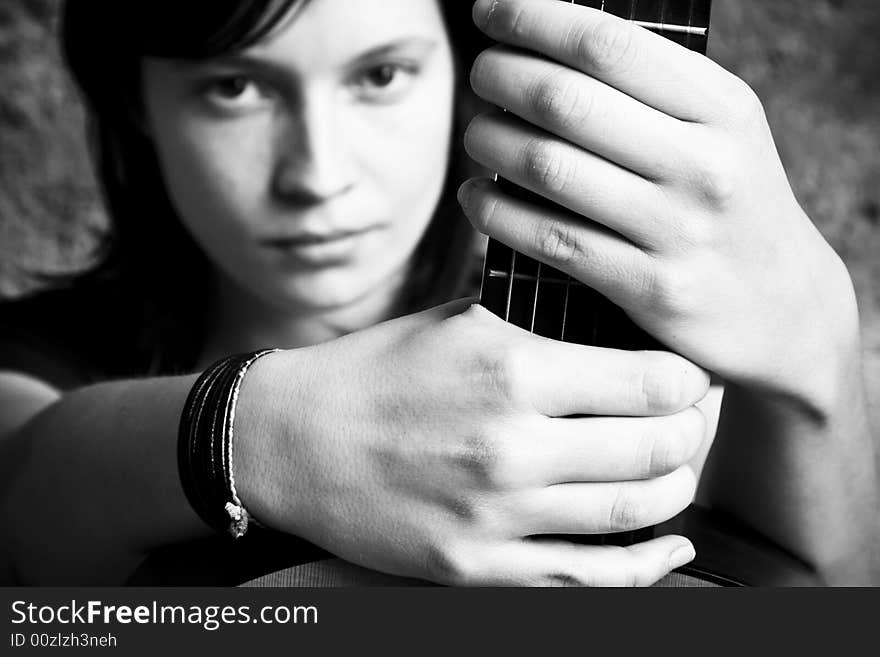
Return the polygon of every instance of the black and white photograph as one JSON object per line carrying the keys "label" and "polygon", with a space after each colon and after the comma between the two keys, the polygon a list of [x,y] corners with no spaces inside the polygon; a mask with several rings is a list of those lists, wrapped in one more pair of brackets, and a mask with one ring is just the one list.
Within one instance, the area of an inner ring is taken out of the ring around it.
{"label": "black and white photograph", "polygon": [[[399,588],[711,588],[874,587],[880,584],[879,426],[880,416],[880,2],[858,0],[1,0],[0,22],[0,584],[26,594],[31,587]],[[11,646],[44,640],[32,630],[12,629]]]}

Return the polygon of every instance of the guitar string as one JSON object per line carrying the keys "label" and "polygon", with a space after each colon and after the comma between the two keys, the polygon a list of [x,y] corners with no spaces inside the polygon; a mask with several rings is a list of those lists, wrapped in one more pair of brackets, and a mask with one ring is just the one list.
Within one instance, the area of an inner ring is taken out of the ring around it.
{"label": "guitar string", "polygon": [[[689,0],[688,5],[688,28],[692,28],[694,13],[694,0]],[[688,31],[685,41],[685,45],[689,50],[692,46],[692,35]]]}
{"label": "guitar string", "polygon": [[534,299],[530,327],[530,332],[534,334],[538,300],[542,274],[542,263],[538,261],[538,266],[535,284]]}
{"label": "guitar string", "polygon": [[[572,277],[567,275],[565,295],[563,306],[562,328],[559,340],[564,341],[567,325],[569,304],[571,295]],[[591,328],[590,326],[591,342],[595,344],[598,330],[597,322],[597,318],[595,315],[590,318]],[[632,0],[630,8],[630,14],[629,19],[632,20],[635,15],[635,4],[636,0]],[[599,9],[601,12],[605,12],[605,0],[602,0]],[[537,285],[536,291],[535,308],[537,304]],[[575,0],[571,0],[571,4],[576,4]],[[533,318],[533,326],[534,324],[534,316]]]}
{"label": "guitar string", "polygon": [[511,248],[510,273],[508,284],[508,289],[506,302],[505,321],[509,322],[513,288],[515,277],[515,267],[517,255],[517,251]]}
{"label": "guitar string", "polygon": [[[636,21],[638,0],[631,0],[630,4],[628,20],[638,23],[643,23],[647,26],[658,28],[662,32],[675,32],[684,34],[686,47],[691,48],[692,44],[692,38],[697,32],[701,36],[707,34],[709,28],[694,28],[695,6],[694,0],[688,0],[687,26],[669,25],[666,20],[668,11],[667,0],[661,0],[658,14],[654,19],[658,22],[642,21]],[[513,282],[517,278],[516,271],[517,251],[511,248],[510,274],[509,274],[505,313],[505,319],[509,322],[513,296]],[[543,264],[538,261],[538,272],[535,278],[530,326],[530,331],[534,332],[537,313],[537,307],[543,276]],[[564,341],[568,317],[568,309],[571,288],[573,281],[570,276],[566,276],[566,290],[563,311],[561,334],[560,339]],[[597,336],[598,327],[594,316],[591,328],[591,336],[594,343]],[[601,0],[599,11],[606,11],[606,0]],[[570,4],[577,4],[576,0],[569,0]]]}
{"label": "guitar string", "polygon": [[[569,303],[572,280],[571,276],[567,274],[566,279],[565,298],[564,296],[562,323],[559,340],[564,342],[568,316],[568,307]],[[605,0],[602,0],[600,7],[600,11],[604,11]],[[571,0],[571,4],[576,4],[575,0]]]}

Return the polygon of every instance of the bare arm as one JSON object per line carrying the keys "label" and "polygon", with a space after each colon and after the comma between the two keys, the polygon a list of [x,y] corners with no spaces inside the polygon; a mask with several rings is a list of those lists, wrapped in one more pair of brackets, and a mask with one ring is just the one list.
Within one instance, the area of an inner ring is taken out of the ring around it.
{"label": "bare arm", "polygon": [[[844,353],[809,363],[812,370],[804,375],[805,395],[800,399],[730,384],[726,388],[719,429],[707,468],[703,487],[711,504],[746,520],[766,535],[814,565],[827,582],[834,585],[876,585],[880,578],[877,550],[880,520],[873,440],[869,425],[857,340]],[[823,403],[810,403],[807,391],[821,381],[829,394]]]}
{"label": "bare arm", "polygon": [[[694,556],[687,540],[675,535],[625,548],[531,541],[534,534],[605,533],[655,524],[678,514],[691,500],[697,481],[688,463],[699,446],[705,428],[702,415],[693,405],[705,395],[709,380],[700,369],[674,354],[620,352],[558,343],[531,335],[464,301],[393,321],[317,346],[269,355],[252,366],[241,388],[235,430],[235,471],[238,491],[248,509],[270,527],[302,537],[350,561],[382,571],[453,584],[650,584]],[[58,398],[2,440],[6,487],[0,492],[0,507],[7,524],[7,571],[28,584],[121,583],[150,549],[210,533],[190,509],[178,481],[176,454],[177,419],[195,376],[108,383],[84,388]]]}
{"label": "bare arm", "polygon": [[[210,531],[190,509],[179,483],[176,462],[176,438],[179,415],[194,376],[107,383],[86,387],[41,405],[38,382],[31,384],[30,407],[40,409],[28,418],[18,415],[19,424],[5,433],[0,442],[3,487],[0,493],[0,508],[8,524],[4,542],[15,577],[22,582],[83,583],[120,583],[153,547],[205,534]],[[0,384],[8,417],[13,387],[12,375],[3,374]]]}

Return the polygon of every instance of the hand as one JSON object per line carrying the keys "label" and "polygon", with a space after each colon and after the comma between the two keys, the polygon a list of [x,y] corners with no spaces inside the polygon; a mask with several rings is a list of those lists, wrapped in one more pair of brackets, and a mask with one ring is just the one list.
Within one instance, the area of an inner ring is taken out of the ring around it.
{"label": "hand", "polygon": [[[565,541],[535,541],[525,537],[542,534],[619,532],[655,524],[676,515],[692,501],[696,478],[686,463],[700,445],[705,429],[702,415],[693,405],[707,393],[708,375],[685,360],[670,353],[615,351],[549,341],[503,322],[483,308],[459,302],[371,328],[322,345],[268,356],[254,365],[243,385],[236,422],[236,477],[241,498],[257,518],[275,528],[299,535],[350,561],[381,571],[457,585],[647,585],[694,557],[692,547],[684,537],[666,536],[627,548],[576,545]],[[566,417],[577,414],[615,417]]]}
{"label": "hand", "polygon": [[481,54],[472,70],[472,86],[481,97],[510,111],[483,115],[473,120],[465,140],[470,156],[502,176],[559,204],[555,211],[506,196],[492,180],[469,180],[459,193],[465,211],[477,228],[518,250],[561,269],[603,293],[671,349],[731,381],[795,397],[814,408],[829,408],[843,370],[857,344],[858,321],[852,284],[844,266],[798,205],[779,159],[760,102],[746,84],[703,57],[606,13],[557,1],[481,0],[474,7],[475,22],[491,37],[503,43]]}

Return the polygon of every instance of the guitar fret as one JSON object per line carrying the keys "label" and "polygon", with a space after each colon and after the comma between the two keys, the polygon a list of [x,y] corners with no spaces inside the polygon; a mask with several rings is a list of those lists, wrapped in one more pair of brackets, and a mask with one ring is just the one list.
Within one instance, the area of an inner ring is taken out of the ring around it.
{"label": "guitar fret", "polygon": [[[506,302],[505,321],[510,321],[510,314],[513,292],[513,285],[515,277],[511,275],[509,280],[507,298]],[[511,255],[510,270],[511,274],[515,273],[515,266],[517,254],[517,251],[511,249]]]}
{"label": "guitar fret", "polygon": [[637,20],[633,20],[632,23],[649,30],[664,33],[693,35],[698,36],[707,36],[709,28],[651,22]]}
{"label": "guitar fret", "polygon": [[541,274],[542,272],[542,263],[538,262],[538,267],[535,285],[535,290],[530,327],[530,332],[535,333],[535,326],[537,311],[539,291],[542,278]]}
{"label": "guitar fret", "polygon": [[490,269],[488,273],[490,278],[502,279],[506,280],[511,278],[518,281],[547,283],[556,284],[567,284],[572,283],[576,285],[584,285],[578,281],[572,281],[572,279],[568,279],[557,277],[549,277],[541,275],[536,276],[515,272],[511,275],[508,271]]}

